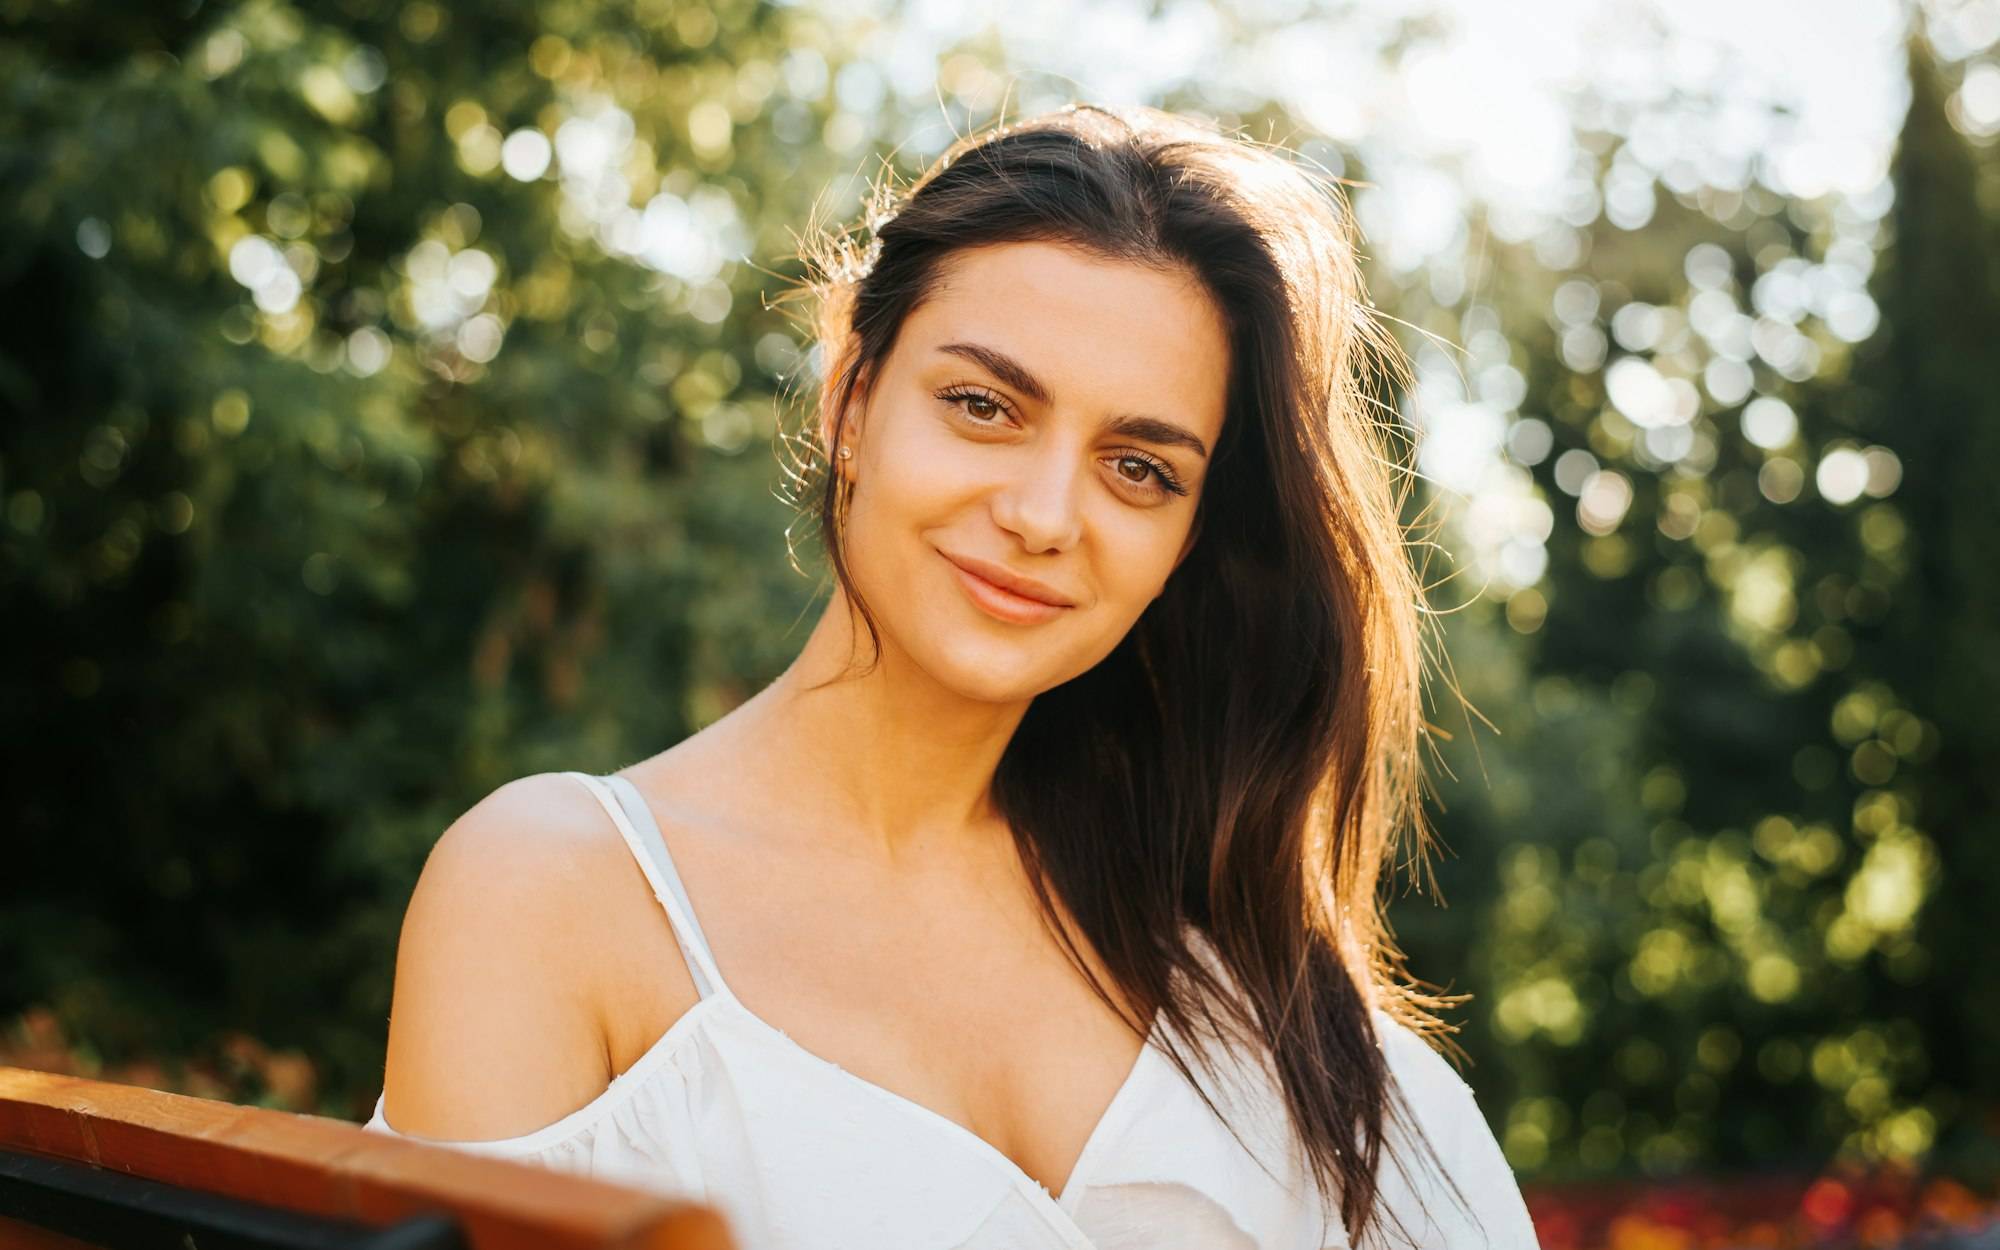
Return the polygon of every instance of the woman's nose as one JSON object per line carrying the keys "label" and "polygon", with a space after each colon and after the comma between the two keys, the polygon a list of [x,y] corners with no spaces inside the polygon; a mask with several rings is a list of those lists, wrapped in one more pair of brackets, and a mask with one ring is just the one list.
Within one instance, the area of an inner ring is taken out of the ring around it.
{"label": "woman's nose", "polygon": [[1018,461],[1018,472],[993,499],[994,521],[1017,536],[1027,551],[1065,550],[1075,545],[1080,536],[1082,509],[1081,492],[1088,487],[1086,459],[1074,450],[1051,446]]}

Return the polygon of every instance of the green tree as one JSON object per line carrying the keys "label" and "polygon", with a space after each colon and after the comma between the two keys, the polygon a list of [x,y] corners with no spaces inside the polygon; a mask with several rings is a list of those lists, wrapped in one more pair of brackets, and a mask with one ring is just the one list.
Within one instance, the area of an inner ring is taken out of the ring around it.
{"label": "green tree", "polygon": [[790,326],[762,303],[786,275],[768,267],[850,159],[820,138],[833,107],[822,53],[834,40],[809,14],[751,3],[453,7],[354,0],[328,8],[249,0],[181,21],[148,6],[15,5],[0,51],[0,493],[0,580],[13,659],[0,715],[10,840],[0,899],[0,1013],[47,1001],[99,1057],[189,1055],[228,1026],[323,1059],[327,1108],[350,1114],[378,1080],[395,934],[416,868],[452,816],[510,776],[556,768],[610,768],[683,735],[782,664],[811,586],[788,570],[771,441],[781,394],[800,364]]}
{"label": "green tree", "polygon": [[[1944,864],[1917,931],[1923,970],[1905,992],[1902,1009],[1920,1021],[1952,1148],[1982,1151],[1988,1167],[2000,1167],[2000,968],[1993,959],[1990,910],[2000,895],[2000,679],[2000,508],[1994,505],[1994,475],[2000,472],[2000,395],[1992,365],[2000,328],[2000,177],[1991,146],[1978,151],[1951,125],[1945,105],[1949,87],[1922,39],[1909,47],[1911,99],[1894,166],[1893,236],[1873,283],[1884,329],[1864,346],[1853,389],[1830,400],[1833,417],[1856,436],[1890,445],[1899,456],[1906,488],[1861,519],[1872,572],[1894,606],[1858,648],[1857,660],[1896,697],[1857,708],[1853,768],[1893,769],[1899,819],[1926,832]],[[1904,738],[1921,744],[1915,754],[1900,747]]]}
{"label": "green tree", "polygon": [[[1986,361],[2000,332],[1991,166],[1949,125],[1937,70],[1919,43],[1911,51],[1913,98],[1893,170],[1894,214],[1876,222],[1837,202],[1791,202],[1758,187],[1659,197],[1643,232],[1593,221],[1574,266],[1547,273],[1506,253],[1482,280],[1518,294],[1498,310],[1552,447],[1523,441],[1542,496],[1560,507],[1541,583],[1473,604],[1452,634],[1470,695],[1501,729],[1452,742],[1443,832],[1471,853],[1440,866],[1442,894],[1475,912],[1474,1014],[1491,1036],[1474,1054],[1501,1067],[1513,1104],[1505,1138],[1518,1163],[1557,1172],[1818,1163],[1833,1155],[1974,1165],[1976,1142],[1992,1140],[1996,976],[1979,931],[1997,889],[1992,756],[2000,622],[1989,476],[2000,467],[2000,419]],[[1412,966],[1452,966],[1464,925],[1416,911]],[[1814,270],[1845,284],[1839,307],[1807,295]],[[1873,265],[1874,334],[1854,279]],[[1503,617],[1522,637],[1512,646],[1486,636]],[[1476,338],[1477,315],[1433,328]],[[1615,168],[1618,138],[1585,136]]]}

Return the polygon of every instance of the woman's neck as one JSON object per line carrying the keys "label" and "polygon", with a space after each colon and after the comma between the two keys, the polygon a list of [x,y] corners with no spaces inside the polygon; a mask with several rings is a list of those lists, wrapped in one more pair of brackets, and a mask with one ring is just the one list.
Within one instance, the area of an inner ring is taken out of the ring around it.
{"label": "woman's neck", "polygon": [[943,686],[885,638],[880,662],[869,667],[871,648],[864,628],[857,637],[848,620],[847,601],[837,592],[799,655],[777,679],[711,727],[728,737],[737,766],[749,761],[761,784],[780,788],[772,792],[811,797],[815,828],[893,862],[1007,835],[990,801],[990,779],[1029,702],[1001,704],[975,699]]}

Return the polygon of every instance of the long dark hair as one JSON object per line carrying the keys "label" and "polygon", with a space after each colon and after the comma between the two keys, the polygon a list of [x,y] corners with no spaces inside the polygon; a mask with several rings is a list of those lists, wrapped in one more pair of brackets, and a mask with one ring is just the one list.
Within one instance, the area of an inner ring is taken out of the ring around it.
{"label": "long dark hair", "polygon": [[[1376,1223],[1377,1170],[1391,1104],[1415,1128],[1379,1048],[1371,1008],[1428,1037],[1453,1031],[1432,1013],[1464,998],[1428,994],[1406,974],[1383,911],[1381,867],[1408,840],[1423,863],[1433,837],[1423,814],[1425,628],[1433,626],[1399,518],[1411,482],[1379,383],[1408,382],[1408,364],[1364,294],[1352,219],[1336,179],[1204,121],[1159,110],[1079,105],[961,137],[905,192],[877,183],[865,208],[870,240],[848,231],[808,232],[806,282],[779,298],[811,297],[823,385],[817,432],[792,439],[788,499],[815,514],[830,562],[881,655],[877,623],[850,578],[841,535],[851,486],[826,466],[860,382],[878,375],[903,323],[957,249],[1008,242],[1060,242],[1101,258],[1197,275],[1225,317],[1231,352],[1227,415],[1199,506],[1196,545],[1122,642],[1093,669],[1035,697],[1002,757],[992,786],[1052,929],[1098,995],[1122,1013],[1080,954],[1051,897],[1057,897],[1139,1015],[1137,1033],[1156,1010],[1212,1073],[1208,1036],[1250,1039],[1268,1050],[1317,1187],[1356,1245]],[[1191,1057],[1174,1044],[1169,1057],[1192,1083]],[[1213,975],[1216,958],[1236,988]]]}

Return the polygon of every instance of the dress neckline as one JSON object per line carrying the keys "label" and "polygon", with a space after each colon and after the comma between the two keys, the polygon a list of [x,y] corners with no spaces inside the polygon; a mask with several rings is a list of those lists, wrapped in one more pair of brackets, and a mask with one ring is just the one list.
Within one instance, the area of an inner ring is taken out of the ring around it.
{"label": "dress neckline", "polygon": [[[624,836],[666,912],[683,955],[707,987],[690,1010],[628,1067],[627,1073],[642,1066],[688,1016],[717,998],[723,1001],[754,1029],[821,1068],[828,1069],[919,1119],[934,1122],[1001,1167],[1020,1187],[1049,1204],[1050,1210],[1066,1220],[1087,1180],[1085,1168],[1140,1083],[1162,1031],[1163,1016],[1156,1012],[1136,1057],[1088,1133],[1057,1194],[1031,1175],[1005,1151],[969,1127],[908,1096],[859,1075],[804,1046],[738,998],[716,962],[651,804],[633,781],[621,771],[608,774],[572,773],[587,784]],[[637,807],[637,813],[599,789],[600,785],[624,790]],[[640,817],[644,832],[634,825],[633,815]]]}
{"label": "dress neckline", "polygon": [[[998,1146],[969,1127],[923,1103],[854,1072],[803,1045],[741,1001],[726,984],[719,984],[712,993],[694,1006],[697,1010],[711,1000],[720,1000],[756,1030],[821,1069],[826,1070],[920,1120],[935,1124],[1005,1170],[1013,1181],[1039,1194],[1066,1215],[1073,1215],[1077,1199],[1088,1183],[1087,1168],[1132,1103],[1163,1030],[1164,1016],[1157,1012],[1136,1057],[1088,1133],[1059,1191],[1052,1191]],[[637,1068],[650,1056],[650,1050],[631,1066]]]}
{"label": "dress neckline", "polygon": [[[942,1126],[941,1130],[999,1168],[1065,1239],[1082,1248],[1092,1244],[1075,1220],[1075,1208],[1088,1181],[1087,1168],[1135,1098],[1149,1068],[1148,1056],[1161,1032],[1162,1018],[1157,1011],[1136,1057],[1090,1130],[1057,1195],[1003,1150],[967,1126],[910,1097],[854,1073],[801,1044],[739,999],[718,967],[658,821],[644,792],[624,773],[595,774],[573,773],[596,797],[628,844],[666,913],[682,953],[696,977],[699,1000],[653,1047],[662,1045],[687,1017],[719,999],[755,1032],[820,1069],[831,1069],[840,1078],[917,1120]],[[626,1071],[637,1068],[653,1055],[651,1046]]]}

